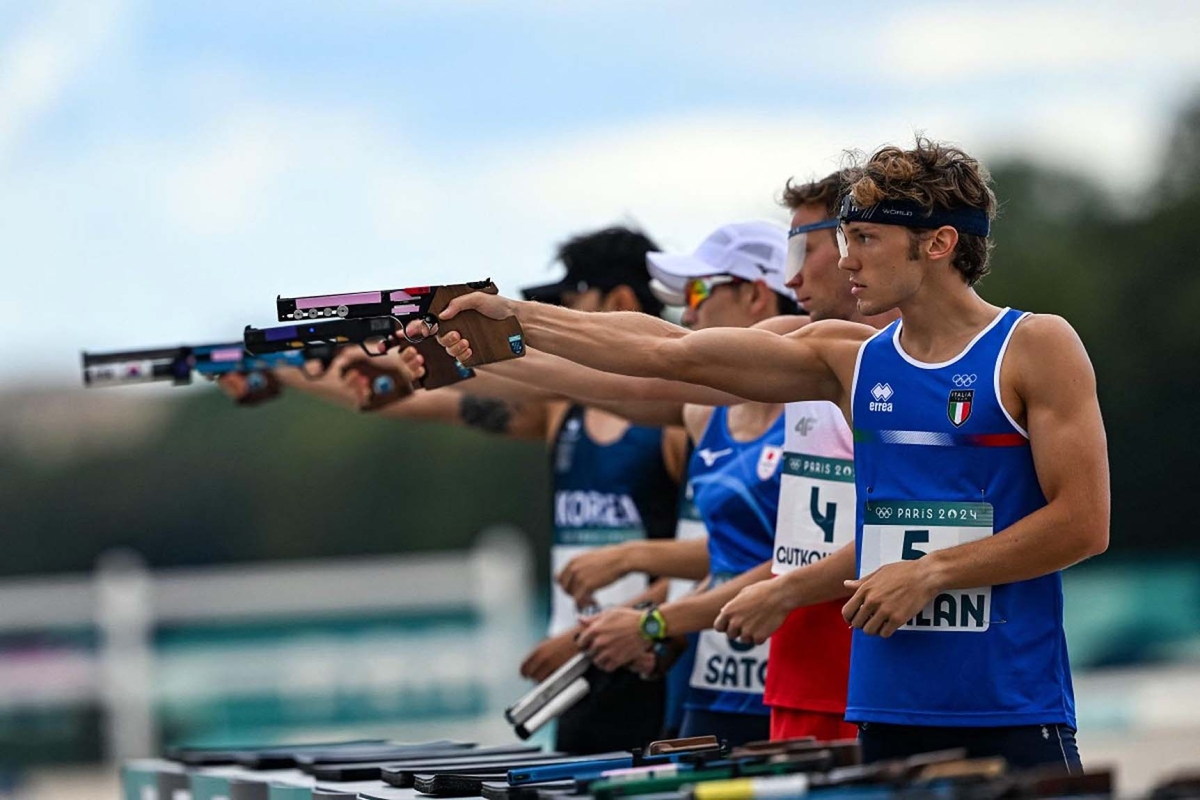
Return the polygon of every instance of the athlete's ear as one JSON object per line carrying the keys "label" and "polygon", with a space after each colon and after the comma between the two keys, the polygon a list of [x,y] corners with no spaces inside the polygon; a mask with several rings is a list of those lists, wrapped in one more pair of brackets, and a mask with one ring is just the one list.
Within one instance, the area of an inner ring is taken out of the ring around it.
{"label": "athlete's ear", "polygon": [[763,280],[757,280],[752,283],[751,307],[754,312],[760,312],[769,307],[772,299],[773,291]]}
{"label": "athlete's ear", "polygon": [[622,284],[609,291],[603,301],[603,311],[641,311],[641,305],[636,294],[629,286]]}
{"label": "athlete's ear", "polygon": [[958,241],[958,233],[956,229],[950,226],[942,226],[934,231],[925,240],[926,252],[931,261],[951,258]]}

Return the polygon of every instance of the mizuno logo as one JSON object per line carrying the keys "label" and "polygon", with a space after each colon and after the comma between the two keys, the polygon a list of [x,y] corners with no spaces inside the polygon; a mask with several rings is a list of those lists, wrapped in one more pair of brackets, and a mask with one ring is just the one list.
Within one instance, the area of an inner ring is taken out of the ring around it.
{"label": "mizuno logo", "polygon": [[718,451],[713,451],[706,448],[701,450],[697,451],[697,455],[704,461],[706,467],[712,467],[719,458],[733,453],[732,449],[726,449]]}

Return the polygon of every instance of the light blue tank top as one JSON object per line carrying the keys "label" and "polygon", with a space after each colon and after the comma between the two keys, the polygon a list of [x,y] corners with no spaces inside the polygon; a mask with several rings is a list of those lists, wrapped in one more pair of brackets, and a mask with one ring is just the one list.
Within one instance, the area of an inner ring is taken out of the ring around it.
{"label": "light blue tank top", "polygon": [[[1005,308],[954,360],[930,365],[911,358],[901,347],[899,320],[862,345],[856,369],[852,399],[858,514],[856,541],[860,576],[892,562],[919,558],[925,554],[1000,532],[1045,505],[1026,434],[1008,414],[999,400],[1000,364],[1022,312]],[[1063,723],[1075,726],[1074,702],[1063,624],[1063,602],[1060,572],[1018,583],[945,592],[887,640],[854,631],[847,713],[848,721],[934,726],[999,726]]]}
{"label": "light blue tank top", "polygon": [[[779,500],[785,417],[782,413],[761,437],[749,442],[737,442],[728,431],[728,408],[716,407],[689,464],[689,479],[694,503],[708,531],[708,547],[714,586],[771,559]],[[699,710],[764,715],[770,713],[761,700],[765,677],[767,646],[756,648],[730,642],[726,635],[710,630],[701,633],[686,708]]]}

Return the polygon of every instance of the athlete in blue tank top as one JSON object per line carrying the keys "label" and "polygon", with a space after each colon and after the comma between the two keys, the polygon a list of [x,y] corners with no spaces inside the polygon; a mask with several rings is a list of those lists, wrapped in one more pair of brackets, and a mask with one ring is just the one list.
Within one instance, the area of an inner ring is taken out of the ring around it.
{"label": "athlete in blue tank top", "polygon": [[[692,455],[688,475],[696,507],[708,531],[711,589],[770,560],[779,501],[780,465],[784,439],[784,419],[781,412],[762,435],[744,442],[734,438],[729,427],[729,408],[713,408],[708,424]],[[710,629],[700,632],[681,731],[682,736],[714,734],[735,743],[769,738],[769,710],[763,703],[768,646],[744,646]]]}
{"label": "athlete in blue tank top", "polygon": [[[842,613],[855,630],[848,715],[860,724],[864,758],[871,761],[950,747],[965,747],[972,757],[1001,756],[1016,767],[1050,764],[1079,768],[1068,663],[1063,636],[1059,571],[1107,549],[1110,492],[1106,446],[1093,369],[1078,335],[1061,318],[1006,311],[983,301],[973,287],[989,270],[990,224],[997,204],[985,168],[958,148],[922,139],[912,148],[883,147],[850,170],[838,227],[841,261],[863,316],[899,308],[902,321],[882,332],[849,322],[817,321],[786,337],[753,330],[713,329],[682,335],[657,322],[610,314],[603,320],[480,294],[460,298],[450,312],[473,307],[498,320],[516,314],[535,347],[601,370],[697,383],[760,402],[827,400],[839,405],[856,434],[855,467],[859,504],[856,543],[772,582],[783,600],[716,624],[744,641],[763,642],[792,608],[847,597]],[[471,352],[451,335],[443,343],[460,360]]]}
{"label": "athlete in blue tank top", "polygon": [[[891,564],[982,539],[1006,528],[1046,506],[1025,430],[1012,419],[999,398],[998,379],[1002,357],[1023,314],[1006,308],[956,357],[938,364],[921,363],[905,352],[899,340],[903,322],[897,321],[863,345],[853,386],[856,479],[859,501],[856,544],[860,577]],[[925,726],[1014,726],[1053,723],[1075,728],[1075,710],[1062,619],[1063,596],[1059,571],[1028,580],[1000,585],[941,591],[888,639],[854,631],[848,721]]]}

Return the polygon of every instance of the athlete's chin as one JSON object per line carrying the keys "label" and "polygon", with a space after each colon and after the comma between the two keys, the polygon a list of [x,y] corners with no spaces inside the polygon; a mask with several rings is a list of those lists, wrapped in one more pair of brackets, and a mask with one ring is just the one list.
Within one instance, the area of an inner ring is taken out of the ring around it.
{"label": "athlete's chin", "polygon": [[894,306],[885,304],[873,299],[865,299],[861,297],[857,299],[857,310],[860,315],[865,316],[872,316],[883,313],[890,310]]}

